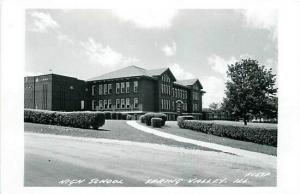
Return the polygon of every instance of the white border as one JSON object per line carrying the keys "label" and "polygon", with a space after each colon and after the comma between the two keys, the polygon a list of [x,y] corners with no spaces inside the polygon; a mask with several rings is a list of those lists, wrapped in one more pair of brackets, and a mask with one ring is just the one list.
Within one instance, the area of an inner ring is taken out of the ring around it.
{"label": "white border", "polygon": [[[1,115],[1,191],[5,194],[26,193],[30,194],[53,193],[127,193],[151,193],[155,192],[172,193],[224,193],[229,192],[233,194],[238,193],[296,193],[298,185],[297,173],[299,173],[299,129],[298,124],[300,107],[298,103],[299,93],[299,80],[300,36],[299,22],[300,14],[300,4],[299,0],[279,1],[275,2],[271,0],[230,0],[223,1],[209,0],[201,2],[194,0],[153,0],[149,1],[127,0],[112,0],[108,1],[100,0],[96,1],[90,0],[71,1],[63,0],[52,0],[21,1],[11,0],[6,1],[2,4],[1,31],[1,45],[2,53],[1,58]],[[278,186],[273,188],[229,188],[225,187],[219,188],[204,188],[200,187],[194,188],[98,188],[35,188],[23,187],[23,170],[24,166],[23,159],[24,148],[23,133],[23,89],[24,51],[24,14],[25,8],[76,8],[80,9],[91,8],[119,8],[117,7],[135,8],[139,7],[156,8],[190,8],[194,9],[199,8],[205,9],[214,8],[221,9],[253,8],[258,7],[275,8],[279,7],[279,102],[279,131],[278,176]]]}

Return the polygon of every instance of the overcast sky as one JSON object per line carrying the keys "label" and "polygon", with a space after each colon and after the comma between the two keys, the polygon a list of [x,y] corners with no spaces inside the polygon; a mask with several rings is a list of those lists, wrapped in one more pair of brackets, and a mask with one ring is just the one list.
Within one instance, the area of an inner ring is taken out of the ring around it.
{"label": "overcast sky", "polygon": [[130,65],[136,65],[148,69],[166,67],[170,67],[177,79],[198,78],[202,84],[206,93],[203,98],[203,106],[207,107],[211,102],[220,102],[224,96],[227,64],[231,64],[244,57],[250,57],[257,60],[277,73],[277,12],[273,10],[262,10],[27,10],[26,15],[26,65],[25,69],[26,75],[31,75],[49,73],[49,68],[55,73],[86,79]]}

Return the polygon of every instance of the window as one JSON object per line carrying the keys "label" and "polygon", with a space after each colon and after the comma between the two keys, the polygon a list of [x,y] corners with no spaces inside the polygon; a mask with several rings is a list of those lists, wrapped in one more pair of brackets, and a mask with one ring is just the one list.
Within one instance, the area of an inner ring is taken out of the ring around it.
{"label": "window", "polygon": [[172,96],[175,97],[175,92],[173,87],[172,90]]}
{"label": "window", "polygon": [[120,99],[116,99],[116,108],[119,109],[120,107]]}
{"label": "window", "polygon": [[99,100],[99,109],[102,110],[103,108],[103,101],[101,100]]}
{"label": "window", "polygon": [[125,85],[125,83],[123,81],[121,84],[121,93],[124,93]]}
{"label": "window", "polygon": [[126,82],[126,93],[129,93],[130,86],[130,82]]}
{"label": "window", "polygon": [[106,111],[107,107],[107,100],[104,100],[104,108]]}
{"label": "window", "polygon": [[108,99],[108,109],[111,109],[112,108],[111,99]]}
{"label": "window", "polygon": [[120,92],[120,83],[116,83],[116,94],[119,94]]}
{"label": "window", "polygon": [[112,84],[108,84],[108,94],[111,94],[112,92]]}
{"label": "window", "polygon": [[92,110],[95,110],[95,100],[92,100]]}
{"label": "window", "polygon": [[99,95],[102,95],[103,93],[103,86],[101,85],[99,85]]}
{"label": "window", "polygon": [[130,108],[130,98],[126,98],[126,107],[127,109]]}
{"label": "window", "polygon": [[138,102],[139,104],[138,99],[138,98],[134,98],[134,108],[138,108]]}
{"label": "window", "polygon": [[107,93],[107,84],[104,84],[104,92],[103,92],[105,96]]}
{"label": "window", "polygon": [[96,94],[95,93],[95,87],[96,86],[92,85],[92,95]]}
{"label": "window", "polygon": [[161,84],[161,92],[163,95],[164,91],[164,86],[165,85]]}
{"label": "window", "polygon": [[134,92],[137,92],[138,90],[138,81],[134,81]]}
{"label": "window", "polygon": [[121,99],[121,108],[125,108],[125,99]]}
{"label": "window", "polygon": [[177,99],[178,94],[177,96],[178,92],[177,87],[175,90],[175,96]]}
{"label": "window", "polygon": [[161,109],[164,109],[164,99],[161,99]]}
{"label": "window", "polygon": [[176,109],[175,108],[175,103],[176,102],[172,101],[172,110]]}
{"label": "window", "polygon": [[85,109],[84,108],[84,101],[82,99],[81,104],[81,110]]}

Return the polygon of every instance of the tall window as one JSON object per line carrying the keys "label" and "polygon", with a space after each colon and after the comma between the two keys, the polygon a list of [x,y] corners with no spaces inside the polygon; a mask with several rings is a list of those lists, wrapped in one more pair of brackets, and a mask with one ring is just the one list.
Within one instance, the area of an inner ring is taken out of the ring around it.
{"label": "tall window", "polygon": [[126,82],[126,93],[129,93],[130,86],[130,82]]}
{"label": "tall window", "polygon": [[134,81],[134,92],[137,92],[138,90],[138,81]]}
{"label": "tall window", "polygon": [[105,96],[107,93],[107,84],[104,84],[104,92],[103,92]]}
{"label": "tall window", "polygon": [[107,100],[104,100],[104,108],[106,111],[107,107]]}
{"label": "tall window", "polygon": [[134,108],[138,108],[138,102],[139,104],[138,99],[138,98],[134,98]]}
{"label": "tall window", "polygon": [[108,99],[108,109],[111,109],[112,108],[111,99]]}
{"label": "tall window", "polygon": [[103,93],[103,86],[101,85],[99,85],[99,95],[102,95]]}
{"label": "tall window", "polygon": [[125,87],[125,83],[123,81],[121,84],[121,93],[124,93]]}
{"label": "tall window", "polygon": [[116,108],[119,109],[120,107],[120,99],[116,99]]}
{"label": "tall window", "polygon": [[121,107],[122,109],[125,108],[125,99],[121,99]]}
{"label": "tall window", "polygon": [[96,94],[95,93],[95,85],[92,85],[92,95]]}
{"label": "tall window", "polygon": [[120,83],[116,83],[116,94],[119,94],[120,92]]}
{"label": "tall window", "polygon": [[112,84],[108,84],[108,94],[111,94],[112,92]]}
{"label": "tall window", "polygon": [[92,110],[95,110],[95,100],[92,100]]}
{"label": "tall window", "polygon": [[99,109],[102,110],[103,108],[103,101],[101,100],[99,100]]}
{"label": "tall window", "polygon": [[126,107],[127,109],[130,108],[130,98],[126,98]]}
{"label": "tall window", "polygon": [[164,109],[164,99],[161,99],[161,109]]}

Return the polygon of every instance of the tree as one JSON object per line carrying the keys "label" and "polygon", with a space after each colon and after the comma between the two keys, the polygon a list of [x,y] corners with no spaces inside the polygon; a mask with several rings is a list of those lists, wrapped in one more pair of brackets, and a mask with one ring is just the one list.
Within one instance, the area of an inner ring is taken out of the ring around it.
{"label": "tree", "polygon": [[242,59],[242,60],[233,64],[228,65],[227,77],[229,78],[226,84],[226,90],[225,92],[226,96],[223,100],[222,106],[225,110],[229,112],[234,116],[238,118],[242,117],[245,125],[247,125],[247,121],[250,115],[256,116],[260,116],[267,113],[270,109],[270,102],[272,98],[274,98],[277,92],[277,88],[275,88],[276,76],[272,73],[271,69],[267,69],[262,65],[259,64],[257,60],[247,59]]}
{"label": "tree", "polygon": [[220,107],[218,103],[213,102],[213,104],[212,102],[209,106],[209,109],[213,111],[214,112],[216,112],[219,108]]}

